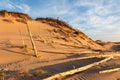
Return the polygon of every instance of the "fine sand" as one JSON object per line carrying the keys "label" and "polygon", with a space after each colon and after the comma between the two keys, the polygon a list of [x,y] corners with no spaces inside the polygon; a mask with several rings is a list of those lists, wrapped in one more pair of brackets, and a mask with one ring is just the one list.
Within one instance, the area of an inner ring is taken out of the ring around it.
{"label": "fine sand", "polygon": [[[35,45],[37,49],[39,58],[36,58],[33,50],[27,29],[26,24],[21,22],[15,21],[16,17],[10,16],[9,15],[5,17],[0,17],[0,80],[3,80],[3,78],[6,80],[41,80],[44,78],[49,77],[55,74],[67,71],[73,69],[77,68],[102,60],[102,58],[100,59],[96,58],[81,60],[77,60],[71,61],[71,59],[86,57],[98,55],[111,54],[116,53],[120,53],[119,50],[119,44],[114,44],[118,46],[117,51],[112,49],[113,48],[106,44],[107,48],[111,49],[110,51],[104,49],[105,47],[98,44],[93,41],[86,36],[82,34],[76,35],[74,36],[71,32],[74,31],[68,28],[58,28],[48,24],[49,23],[44,23],[39,21],[31,20],[27,20],[28,26],[29,26],[32,33],[32,36],[35,42]],[[104,74],[99,74],[99,71],[102,70],[111,68],[120,67],[120,59],[118,58],[107,62],[91,68],[85,71],[76,74],[71,76],[67,76],[64,80],[120,80],[120,71]],[[102,53],[101,50],[105,50]],[[23,46],[25,45],[26,47]],[[5,75],[2,74],[4,73]]]}

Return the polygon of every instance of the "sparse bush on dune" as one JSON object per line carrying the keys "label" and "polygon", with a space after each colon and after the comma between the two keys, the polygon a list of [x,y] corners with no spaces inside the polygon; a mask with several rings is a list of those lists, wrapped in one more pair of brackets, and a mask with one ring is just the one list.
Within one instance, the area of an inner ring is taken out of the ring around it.
{"label": "sparse bush on dune", "polygon": [[14,23],[12,20],[8,19],[3,19],[4,22],[13,23]]}
{"label": "sparse bush on dune", "polygon": [[63,21],[58,19],[50,18],[36,18],[36,21],[40,21],[44,23],[48,23],[49,25],[57,27],[61,26],[62,27],[63,26],[74,30],[70,25]]}
{"label": "sparse bush on dune", "polygon": [[22,49],[27,48],[29,47],[27,45],[23,45],[19,47]]}
{"label": "sparse bush on dune", "polygon": [[1,69],[0,72],[0,80],[4,80],[5,74],[4,69]]}
{"label": "sparse bush on dune", "polygon": [[99,40],[94,41],[98,44],[102,45],[102,46],[108,43],[106,42],[104,42],[100,40]]}
{"label": "sparse bush on dune", "polygon": [[7,39],[5,43],[7,47],[13,47],[14,45],[14,44],[12,40],[8,39],[8,41]]}
{"label": "sparse bush on dune", "polygon": [[40,69],[35,72],[40,76],[47,74],[47,71],[42,69]]}
{"label": "sparse bush on dune", "polygon": [[18,12],[9,12],[5,10],[1,10],[0,12],[0,16],[6,17],[7,16],[12,16],[16,18],[21,18],[22,19],[26,18],[27,20],[31,20],[33,19],[26,14]]}
{"label": "sparse bush on dune", "polygon": [[28,52],[28,46],[27,45],[23,45],[18,47],[21,48],[24,52]]}
{"label": "sparse bush on dune", "polygon": [[101,64],[100,66],[103,68],[116,68],[118,65],[114,62],[110,63]]}
{"label": "sparse bush on dune", "polygon": [[[62,40],[67,41],[67,37],[69,39],[71,37],[74,39],[76,39],[76,40],[73,40],[79,42],[80,42],[80,40],[82,40],[86,41],[82,43],[82,41],[81,41],[80,46],[82,44],[88,45],[88,47],[90,43],[90,47],[94,48],[94,45],[92,44],[96,43],[90,39],[91,41],[91,43],[86,42],[90,40],[89,39],[83,32],[82,32],[76,29],[75,29],[70,25],[66,22],[58,18],[54,19],[56,18],[52,18],[46,17],[48,18],[43,18],[39,17],[41,18],[36,18],[35,21],[38,21],[43,23],[46,24],[50,25],[49,28],[50,26],[53,28],[49,29],[46,29],[50,32],[48,33],[52,33],[53,36],[65,36],[61,38]],[[0,11],[0,16],[3,16],[4,18],[8,17],[6,16],[14,18],[15,22],[17,21],[18,22],[25,23],[29,20],[34,20],[26,14],[17,12],[9,12],[5,10],[1,10],[3,11]],[[34,35],[36,36],[30,36],[32,37],[37,40],[38,40],[38,36]],[[96,44],[98,47],[99,48],[103,47],[101,46],[97,44]],[[39,40],[41,41],[45,43],[45,40]],[[25,26],[29,27],[28,24]],[[77,38],[81,39],[79,40]],[[5,21],[7,21],[6,19]],[[33,41],[32,39],[31,41]],[[29,30],[28,31],[29,33]],[[36,50],[35,51],[36,53]]]}
{"label": "sparse bush on dune", "polygon": [[113,63],[108,64],[107,67],[114,68],[118,65],[117,64],[113,62]]}
{"label": "sparse bush on dune", "polygon": [[25,20],[23,19],[16,19],[17,22],[20,22],[26,24]]}
{"label": "sparse bush on dune", "polygon": [[41,23],[46,23],[54,27],[59,28],[61,29],[61,27],[63,31],[65,27],[66,28],[70,30],[65,30],[65,32],[70,33],[72,33],[74,35],[81,35],[85,36],[86,35],[82,32],[73,28],[71,27],[73,26],[71,26],[66,22],[62,20],[53,18],[37,18],[34,20],[39,21],[43,22]]}
{"label": "sparse bush on dune", "polygon": [[9,77],[11,78],[8,78],[8,80],[17,80],[13,77]]}
{"label": "sparse bush on dune", "polygon": [[120,80],[120,78],[116,79],[119,80]]}

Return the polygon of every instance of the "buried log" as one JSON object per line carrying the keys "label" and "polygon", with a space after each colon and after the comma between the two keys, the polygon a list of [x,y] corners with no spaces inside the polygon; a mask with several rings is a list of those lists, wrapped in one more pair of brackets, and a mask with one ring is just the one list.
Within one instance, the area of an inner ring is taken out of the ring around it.
{"label": "buried log", "polygon": [[112,56],[107,58],[106,58],[98,62],[93,63],[79,68],[71,70],[65,72],[59,73],[47,78],[43,79],[44,80],[56,80],[60,78],[63,78],[69,75],[72,75],[76,73],[84,71],[92,67],[100,64],[107,61],[112,59],[114,57]]}
{"label": "buried log", "polygon": [[100,74],[104,73],[108,73],[118,71],[120,70],[120,68],[116,68],[107,70],[99,71]]}

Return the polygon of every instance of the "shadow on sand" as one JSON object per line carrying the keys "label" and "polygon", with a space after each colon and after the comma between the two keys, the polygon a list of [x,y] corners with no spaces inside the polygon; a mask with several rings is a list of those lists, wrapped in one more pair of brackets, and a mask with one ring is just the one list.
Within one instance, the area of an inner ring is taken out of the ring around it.
{"label": "shadow on sand", "polygon": [[116,51],[120,51],[120,45],[113,45],[111,48],[111,49]]}
{"label": "shadow on sand", "polygon": [[30,71],[32,73],[38,70],[42,69],[47,71],[47,74],[41,77],[42,78],[48,77],[55,74],[67,71],[73,69],[81,67],[95,62],[102,60],[103,59],[92,58],[94,59],[81,60],[77,61],[79,60],[67,62],[53,65],[46,66],[35,69]]}
{"label": "shadow on sand", "polygon": [[21,52],[12,50],[5,48],[7,49],[3,48],[5,49],[0,49],[2,50],[14,53],[25,55],[29,56],[33,56],[35,55],[27,54],[25,52]]}

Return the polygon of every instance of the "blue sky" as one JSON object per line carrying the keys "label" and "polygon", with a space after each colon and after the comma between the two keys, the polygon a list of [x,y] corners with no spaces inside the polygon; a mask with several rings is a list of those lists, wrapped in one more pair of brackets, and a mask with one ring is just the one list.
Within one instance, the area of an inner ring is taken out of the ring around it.
{"label": "blue sky", "polygon": [[52,17],[56,18],[58,17],[63,20],[67,22],[72,26],[77,29],[81,30],[82,31],[86,34],[91,38],[95,40],[99,40],[98,39],[105,41],[120,41],[120,0],[0,0],[0,10],[5,9],[9,11],[16,11],[25,13],[29,14],[32,18],[41,17]]}

